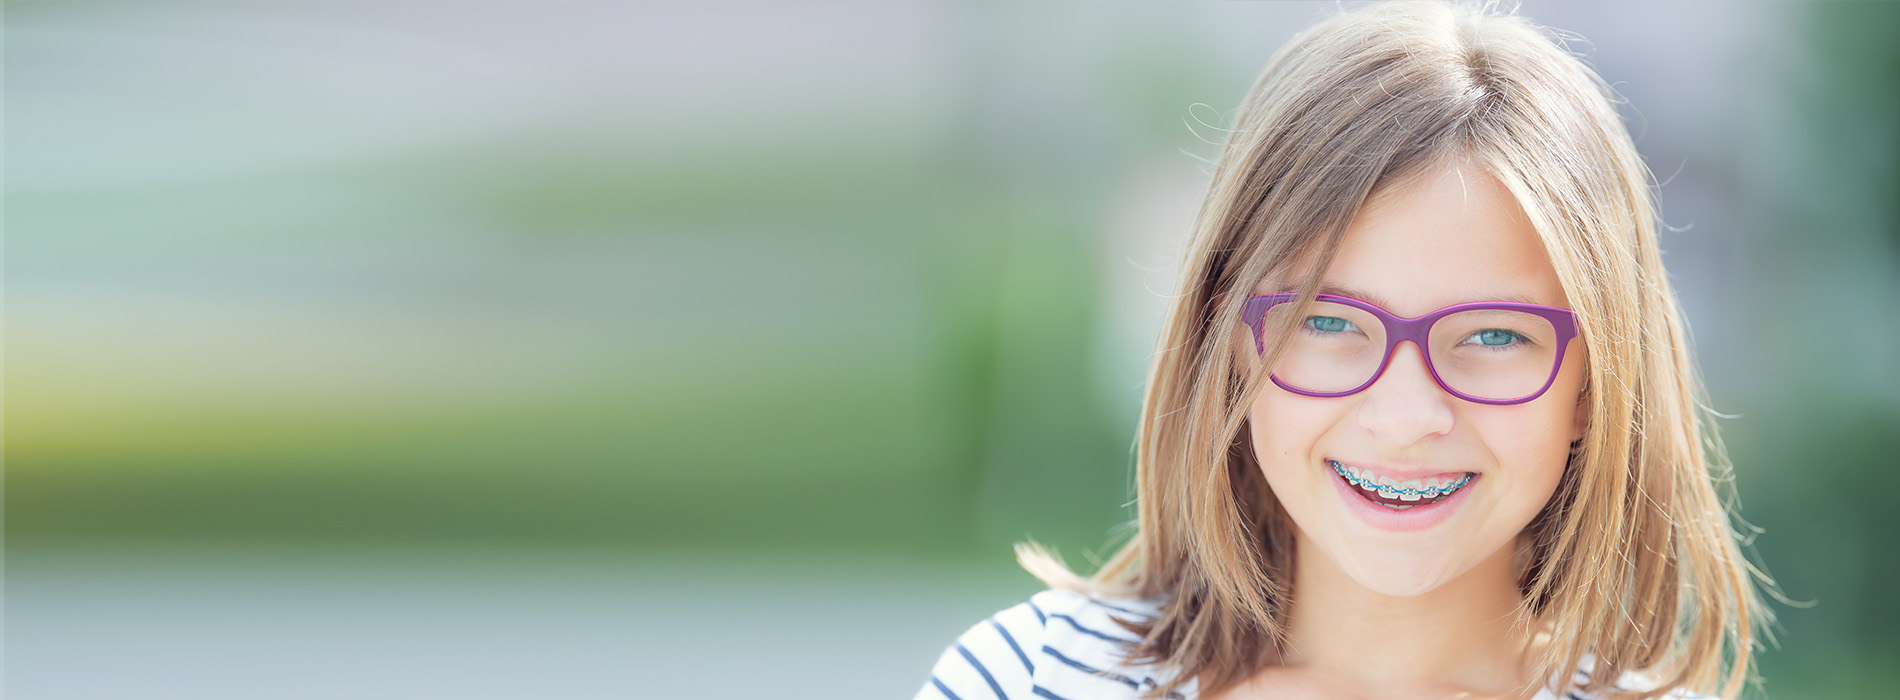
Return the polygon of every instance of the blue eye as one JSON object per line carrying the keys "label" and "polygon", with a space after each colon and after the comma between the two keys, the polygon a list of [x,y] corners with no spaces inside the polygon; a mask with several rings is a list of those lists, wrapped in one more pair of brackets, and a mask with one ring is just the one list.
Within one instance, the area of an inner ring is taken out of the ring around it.
{"label": "blue eye", "polygon": [[1357,329],[1354,325],[1342,318],[1326,316],[1310,316],[1305,321],[1305,325],[1312,330],[1324,333],[1338,333]]}
{"label": "blue eye", "polygon": [[1470,338],[1481,345],[1488,347],[1502,347],[1521,340],[1522,336],[1512,331],[1497,329],[1488,329],[1474,333]]}

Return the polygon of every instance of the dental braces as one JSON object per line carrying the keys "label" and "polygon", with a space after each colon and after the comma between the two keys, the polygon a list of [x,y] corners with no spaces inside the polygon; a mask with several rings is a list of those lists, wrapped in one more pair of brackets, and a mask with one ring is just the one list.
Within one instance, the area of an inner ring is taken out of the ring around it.
{"label": "dental braces", "polygon": [[1340,466],[1334,466],[1335,470],[1341,477],[1354,484],[1363,488],[1369,487],[1383,495],[1394,494],[1386,497],[1393,497],[1397,495],[1414,495],[1422,497],[1435,497],[1447,495],[1463,486],[1468,482],[1472,475],[1467,473],[1455,483],[1433,489],[1419,490],[1404,488],[1390,487],[1356,478],[1348,474]]}

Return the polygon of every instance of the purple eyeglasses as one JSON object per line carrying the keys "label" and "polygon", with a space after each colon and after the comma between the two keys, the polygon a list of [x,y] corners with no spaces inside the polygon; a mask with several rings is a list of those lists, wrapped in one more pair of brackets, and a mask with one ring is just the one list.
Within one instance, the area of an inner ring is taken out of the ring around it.
{"label": "purple eyeglasses", "polygon": [[[1533,304],[1505,302],[1478,302],[1452,305],[1413,319],[1400,318],[1372,304],[1348,297],[1320,294],[1295,321],[1293,334],[1269,377],[1278,386],[1293,393],[1315,397],[1343,397],[1366,390],[1383,374],[1399,342],[1411,341],[1419,348],[1434,380],[1445,391],[1464,400],[1487,405],[1518,405],[1538,398],[1553,384],[1568,345],[1579,334],[1574,315],[1570,310]],[[1247,300],[1241,318],[1251,329],[1257,352],[1264,352],[1263,329],[1299,311],[1296,293],[1254,296]]]}

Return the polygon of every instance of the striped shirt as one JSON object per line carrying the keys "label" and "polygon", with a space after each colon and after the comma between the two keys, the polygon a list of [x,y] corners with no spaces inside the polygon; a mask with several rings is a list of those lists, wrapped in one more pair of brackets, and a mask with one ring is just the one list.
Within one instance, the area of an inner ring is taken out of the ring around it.
{"label": "striped shirt", "polygon": [[[1137,640],[1112,618],[1131,619],[1154,617],[1164,601],[1159,599],[1098,601],[1073,592],[1048,589],[969,628],[941,656],[914,700],[1136,700],[1144,692],[1173,678],[1172,669],[1152,665],[1132,666],[1125,659],[1127,645]],[[1532,700],[1595,700],[1592,696],[1575,690],[1562,696],[1543,688]],[[1177,700],[1195,700],[1198,696],[1197,682],[1191,679],[1167,697]],[[1717,700],[1678,690],[1668,696],[1677,700]],[[1629,689],[1641,681],[1628,674],[1617,686]],[[1588,678],[1580,669],[1571,682],[1579,685]]]}

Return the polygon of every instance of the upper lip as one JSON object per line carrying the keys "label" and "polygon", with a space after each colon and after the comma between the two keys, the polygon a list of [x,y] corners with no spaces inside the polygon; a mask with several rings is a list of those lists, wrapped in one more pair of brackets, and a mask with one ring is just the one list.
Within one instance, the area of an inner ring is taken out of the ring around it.
{"label": "upper lip", "polygon": [[1449,476],[1454,478],[1471,472],[1467,470],[1449,470],[1435,469],[1406,465],[1395,465],[1390,462],[1362,461],[1340,458],[1329,458],[1327,462],[1337,462],[1343,465],[1350,466],[1369,471],[1380,477],[1389,477],[1398,481],[1403,481],[1438,476],[1442,477]]}

